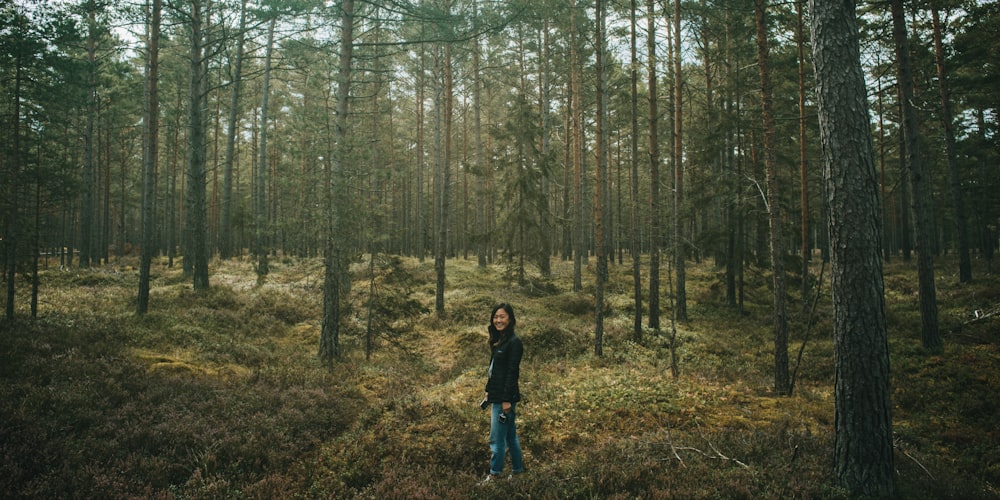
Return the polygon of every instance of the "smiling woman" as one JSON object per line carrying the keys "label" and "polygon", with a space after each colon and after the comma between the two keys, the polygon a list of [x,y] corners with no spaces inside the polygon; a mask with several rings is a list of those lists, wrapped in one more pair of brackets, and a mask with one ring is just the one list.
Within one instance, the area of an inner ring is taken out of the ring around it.
{"label": "smiling woman", "polygon": [[516,320],[513,307],[505,303],[501,303],[493,308],[488,329],[491,354],[484,404],[491,409],[490,447],[491,451],[490,472],[484,481],[491,481],[503,472],[507,450],[510,451],[512,472],[517,475],[524,471],[522,452],[516,430],[516,403],[520,401],[519,382],[520,363],[523,355],[523,344],[515,332]]}

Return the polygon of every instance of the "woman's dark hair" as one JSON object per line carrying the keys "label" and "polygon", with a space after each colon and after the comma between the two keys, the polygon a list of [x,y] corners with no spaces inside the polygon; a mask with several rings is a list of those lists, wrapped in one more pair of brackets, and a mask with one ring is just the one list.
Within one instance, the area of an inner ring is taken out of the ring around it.
{"label": "woman's dark hair", "polygon": [[[497,346],[511,334],[514,332],[516,324],[516,318],[513,307],[506,303],[500,303],[493,308],[490,314],[488,327],[489,335],[489,344],[493,347]],[[494,325],[493,319],[497,311],[502,309],[509,315],[509,323],[503,332],[498,331]]]}

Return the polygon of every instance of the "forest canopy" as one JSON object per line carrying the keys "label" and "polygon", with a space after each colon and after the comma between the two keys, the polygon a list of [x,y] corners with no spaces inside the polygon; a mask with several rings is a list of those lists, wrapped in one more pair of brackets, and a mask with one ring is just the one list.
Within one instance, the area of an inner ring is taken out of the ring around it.
{"label": "forest canopy", "polygon": [[[594,193],[601,186],[608,255],[682,247],[688,258],[725,261],[738,250],[745,260],[768,261],[767,193],[753,12],[743,1],[680,2],[676,38],[672,5],[613,2],[606,7],[604,57],[597,59],[593,5],[561,1],[501,2],[486,1],[358,2],[355,14],[349,112],[339,154],[335,124],[341,30],[339,2],[247,1],[163,3],[158,52],[158,121],[151,243],[156,255],[184,256],[191,238],[203,237],[206,254],[223,257],[267,253],[316,256],[325,250],[325,188],[334,169],[344,192],[342,243],[348,253],[373,251],[421,257],[437,253],[442,233],[446,258],[471,255],[544,273],[547,258],[596,254]],[[113,262],[141,249],[144,123],[150,3],[102,0],[47,2],[16,0],[2,6],[0,86],[5,105],[1,155],[5,268],[28,269],[36,254],[70,265]],[[997,59],[997,3],[950,1],[908,4],[911,55],[923,156],[929,181],[932,253],[958,252],[963,225],[969,253],[991,262],[997,243]],[[780,233],[786,253],[808,256],[827,247],[809,31],[797,23],[794,2],[768,6],[777,200],[786,214]],[[885,259],[908,256],[914,244],[890,19],[880,3],[859,5],[861,46],[883,209]],[[204,201],[191,205],[191,153],[204,163]],[[651,200],[651,144],[661,164],[659,200]],[[201,58],[191,66],[192,12],[197,6]],[[683,172],[683,195],[676,207],[671,200],[677,165]],[[198,96],[192,97],[192,67],[201,67]],[[656,85],[656,114],[648,114],[651,83]],[[948,83],[946,118],[938,82]],[[191,123],[192,103],[200,103],[199,123]],[[595,137],[599,110],[605,138]],[[595,65],[601,60],[601,81],[595,81]]]}

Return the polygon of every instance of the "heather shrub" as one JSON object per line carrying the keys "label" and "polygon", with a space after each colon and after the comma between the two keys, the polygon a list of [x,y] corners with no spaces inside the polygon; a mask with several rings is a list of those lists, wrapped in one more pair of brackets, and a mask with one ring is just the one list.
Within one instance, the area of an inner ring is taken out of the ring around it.
{"label": "heather shrub", "polygon": [[[316,358],[321,321],[322,262],[318,259],[275,259],[270,276],[258,283],[251,262],[219,262],[209,291],[194,291],[178,269],[155,266],[150,312],[139,318],[134,313],[135,272],[99,269],[43,273],[40,319],[0,322],[0,487],[7,497],[86,498],[845,498],[832,479],[834,375],[830,298],[822,296],[811,319],[795,310],[790,318],[790,360],[798,370],[794,395],[780,398],[772,393],[773,347],[767,270],[748,267],[744,313],[723,305],[718,268],[694,263],[688,270],[689,321],[673,323],[664,309],[659,332],[645,327],[641,341],[633,336],[630,268],[614,266],[608,288],[603,357],[595,357],[592,280],[582,293],[570,293],[572,262],[554,262],[553,276],[524,287],[503,281],[502,270],[459,259],[449,262],[445,315],[434,313],[434,264],[380,256],[353,264],[341,340],[343,354],[330,368]],[[998,382],[995,312],[1000,286],[987,280],[964,286],[942,277],[940,308],[946,335],[946,351],[931,356],[920,347],[913,271],[900,264],[886,269],[897,481],[901,498],[997,498],[1000,472],[993,459],[1000,451],[995,393]],[[488,360],[484,334],[490,308],[499,301],[514,303],[525,344],[518,423],[528,473],[497,484],[479,485],[489,460],[487,414],[479,409]],[[668,345],[676,328],[679,377],[672,377]],[[809,320],[813,321],[800,366],[796,364]],[[377,342],[371,354],[364,351],[368,332]]]}

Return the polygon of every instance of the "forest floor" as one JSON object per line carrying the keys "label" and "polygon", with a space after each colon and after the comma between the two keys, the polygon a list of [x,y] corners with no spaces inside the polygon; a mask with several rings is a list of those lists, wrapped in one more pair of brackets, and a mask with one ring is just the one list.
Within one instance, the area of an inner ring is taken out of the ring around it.
{"label": "forest floor", "polygon": [[[141,318],[133,312],[138,278],[133,262],[85,270],[42,272],[38,320],[0,321],[0,497],[23,498],[843,498],[833,479],[834,369],[828,277],[824,277],[815,314],[803,313],[798,276],[790,276],[790,357],[795,384],[792,396],[775,396],[769,276],[758,268],[747,270],[743,313],[726,306],[724,272],[707,262],[687,268],[688,322],[671,323],[669,296],[663,295],[662,332],[646,329],[641,340],[633,338],[631,263],[611,266],[602,357],[594,356],[593,269],[584,269],[584,291],[572,293],[572,263],[554,260],[551,279],[529,275],[522,285],[508,278],[511,270],[460,259],[448,261],[444,317],[434,314],[434,261],[382,258],[353,265],[350,312],[339,337],[343,355],[329,368],[318,361],[323,271],[317,259],[282,258],[271,261],[271,273],[260,283],[249,261],[212,262],[211,290],[196,293],[179,269],[155,262],[149,312]],[[939,355],[921,349],[915,264],[893,262],[885,272],[891,367],[897,489],[901,498],[1000,498],[1000,280],[977,267],[976,282],[965,285],[941,266],[937,274],[939,317],[946,349]],[[488,468],[488,417],[479,408],[488,360],[485,331],[491,306],[500,301],[513,303],[525,347],[518,424],[528,473],[480,486]],[[29,289],[18,289],[18,316],[27,318]],[[672,376],[669,344],[676,328],[677,377]]]}

